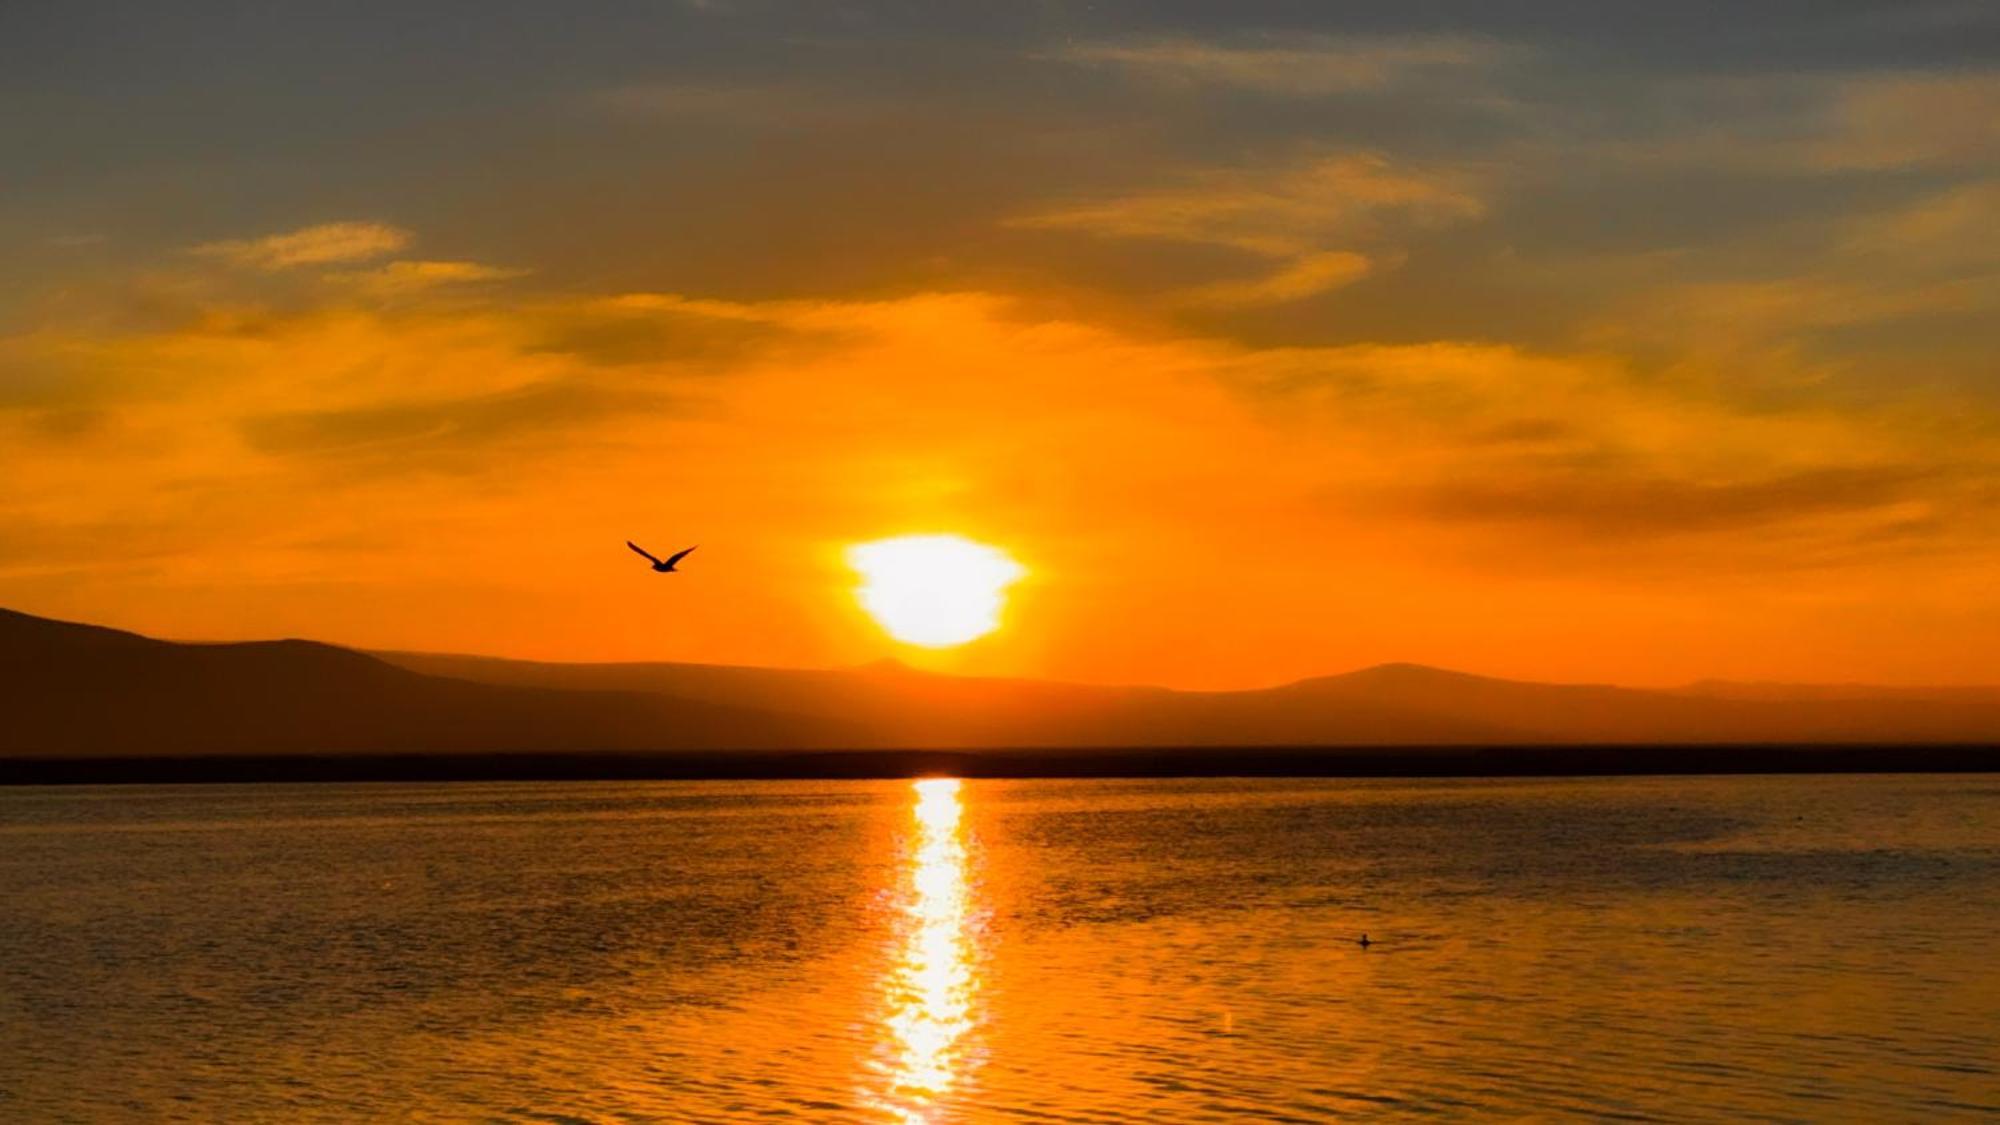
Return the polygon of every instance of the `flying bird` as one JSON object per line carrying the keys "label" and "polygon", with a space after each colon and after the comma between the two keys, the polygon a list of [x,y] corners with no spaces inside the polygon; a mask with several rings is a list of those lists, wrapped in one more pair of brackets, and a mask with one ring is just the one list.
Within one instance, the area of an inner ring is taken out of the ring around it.
{"label": "flying bird", "polygon": [[652,570],[661,573],[671,573],[676,571],[676,564],[697,548],[689,547],[674,554],[663,561],[631,541],[627,541],[627,545],[631,550],[650,561]]}

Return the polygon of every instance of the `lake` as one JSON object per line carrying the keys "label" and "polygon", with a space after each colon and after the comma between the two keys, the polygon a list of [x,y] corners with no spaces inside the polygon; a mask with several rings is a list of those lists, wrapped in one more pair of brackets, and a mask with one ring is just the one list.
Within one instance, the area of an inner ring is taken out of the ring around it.
{"label": "lake", "polygon": [[1753,1121],[1989,1119],[2000,1112],[2000,776],[1852,776],[1451,781],[1278,780],[749,782],[65,787],[0,790],[0,1119],[12,1121],[422,1120],[664,1122],[1194,1122],[1481,1116]]}

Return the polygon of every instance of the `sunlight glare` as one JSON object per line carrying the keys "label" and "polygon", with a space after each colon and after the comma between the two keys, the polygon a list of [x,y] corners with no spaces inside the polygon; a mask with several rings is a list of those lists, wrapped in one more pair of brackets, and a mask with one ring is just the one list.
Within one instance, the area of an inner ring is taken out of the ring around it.
{"label": "sunlight glare", "polygon": [[928,1122],[932,1105],[952,1088],[962,1067],[961,1042],[973,1025],[973,998],[977,983],[969,925],[970,895],[967,878],[967,853],[961,833],[960,781],[948,777],[915,781],[915,841],[910,856],[910,888],[905,910],[908,928],[888,985],[890,1011],[884,1021],[893,1049],[890,1108],[903,1122]]}
{"label": "sunlight glare", "polygon": [[854,545],[848,552],[848,562],[864,578],[856,593],[864,608],[895,640],[935,649],[963,644],[998,629],[1007,587],[1025,575],[1027,570],[1001,549],[954,535],[911,535]]}

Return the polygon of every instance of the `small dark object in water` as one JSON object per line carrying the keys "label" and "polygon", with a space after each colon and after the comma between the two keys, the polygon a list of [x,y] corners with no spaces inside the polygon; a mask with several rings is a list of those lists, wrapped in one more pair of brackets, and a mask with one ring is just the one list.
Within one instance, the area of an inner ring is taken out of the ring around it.
{"label": "small dark object in water", "polygon": [[1365,931],[1359,938],[1357,943],[1361,948],[1366,949],[1373,944]]}

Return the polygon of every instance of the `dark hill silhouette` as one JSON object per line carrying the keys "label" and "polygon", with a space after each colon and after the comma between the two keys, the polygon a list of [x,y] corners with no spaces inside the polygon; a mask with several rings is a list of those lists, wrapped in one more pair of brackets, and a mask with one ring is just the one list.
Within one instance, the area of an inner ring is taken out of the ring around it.
{"label": "dark hill silhouette", "polygon": [[1976,703],[2000,703],[2000,686],[1885,686],[1851,683],[1806,684],[1704,680],[1675,690],[1680,694],[1712,698],[1792,702],[1814,702],[1834,700],[1889,700]]}
{"label": "dark hill silhouette", "polygon": [[1990,742],[2000,738],[2000,695],[1983,698],[1974,692],[1933,696],[1880,693],[1862,696],[1763,695],[1649,690],[1590,684],[1548,684],[1510,681],[1408,665],[1384,665],[1344,675],[1301,681],[1271,693],[1330,707],[1361,699],[1382,707],[1440,709],[1463,720],[1532,733],[1533,740],[1551,744],[1712,743],[1935,743]]}
{"label": "dark hill silhouette", "polygon": [[848,670],[790,670],[673,663],[558,664],[430,654],[388,653],[383,658],[413,670],[495,684],[653,692],[759,709],[776,709],[841,721],[870,732],[869,745],[903,748],[1378,745],[1513,743],[1538,741],[1535,732],[1426,708],[1353,699],[1331,708],[1308,701],[1294,703],[1273,692],[1184,692],[1155,687],[1122,687],[930,674],[887,661]]}
{"label": "dark hill silhouette", "polygon": [[[1258,771],[1308,771],[1359,758],[1337,748],[1405,748],[1376,754],[1372,771],[1391,772],[1401,763],[1459,761],[1465,772],[1480,772],[1482,747],[1735,744],[2000,744],[2000,691],[1882,692],[1663,691],[1509,681],[1410,665],[1387,665],[1255,691],[1201,692],[936,675],[888,662],[852,669],[794,670],[687,664],[558,664],[433,654],[369,654],[304,640],[188,645],[0,610],[0,759],[196,758],[210,756],[682,754],[798,751],[1006,751],[1037,769],[1063,769],[1064,755],[1108,750],[1106,771],[1148,766],[1150,748],[1177,748],[1187,772],[1228,772],[1251,747],[1289,748]],[[1535,759],[1520,769],[1562,772],[1559,756]],[[1868,768],[1891,768],[1896,760],[1876,755]],[[1589,769],[1620,764],[1600,755]]]}
{"label": "dark hill silhouette", "polygon": [[1675,691],[1511,681],[1408,664],[1390,664],[1250,692],[1195,692],[933,675],[888,662],[841,670],[802,671],[669,663],[556,664],[402,652],[384,658],[429,673],[511,685],[634,690],[846,720],[876,733],[880,745],[941,747],[1184,746],[1391,746],[1710,743],[1987,743],[2000,741],[2000,691],[1942,689],[1937,696],[1894,692],[1864,697],[1739,698]]}
{"label": "dark hill silhouette", "polygon": [[180,644],[0,610],[0,675],[6,715],[0,753],[10,756],[174,756],[246,754],[467,753],[810,747],[850,742],[857,735],[825,719],[808,720],[656,694],[516,688],[422,675],[352,650],[300,640],[223,644]]}

